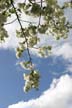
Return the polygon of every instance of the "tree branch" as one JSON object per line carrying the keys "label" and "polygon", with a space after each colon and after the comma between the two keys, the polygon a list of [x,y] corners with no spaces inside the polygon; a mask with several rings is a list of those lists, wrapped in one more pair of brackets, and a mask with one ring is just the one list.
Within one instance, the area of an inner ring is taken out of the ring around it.
{"label": "tree branch", "polygon": [[[15,11],[16,16],[18,21],[21,28],[22,33],[24,36],[27,47],[28,57],[29,55],[29,60],[30,62],[32,67],[32,60],[29,49],[27,39],[24,33],[24,31],[22,25],[20,21],[19,16],[13,3],[13,0],[11,0],[11,4]],[[32,70],[33,70],[33,69],[32,68]]]}

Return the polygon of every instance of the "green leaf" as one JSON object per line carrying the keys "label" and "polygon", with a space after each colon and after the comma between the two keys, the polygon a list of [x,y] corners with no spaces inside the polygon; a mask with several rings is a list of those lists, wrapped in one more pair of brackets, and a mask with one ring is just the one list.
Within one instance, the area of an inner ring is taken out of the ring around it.
{"label": "green leaf", "polygon": [[9,11],[11,14],[15,13],[15,9],[14,8],[10,8]]}
{"label": "green leaf", "polygon": [[41,11],[41,8],[39,4],[35,3],[33,3],[32,6],[30,13],[34,15],[39,16]]}
{"label": "green leaf", "polygon": [[32,47],[37,44],[37,41],[38,43],[40,39],[38,38],[36,37],[38,36],[33,36],[28,38],[28,43],[29,47]]}
{"label": "green leaf", "polygon": [[24,52],[25,48],[24,45],[20,45],[20,46],[16,48],[16,57],[19,58],[21,57],[23,52]]}
{"label": "green leaf", "polygon": [[31,24],[28,28],[30,36],[31,35],[35,35],[37,32],[36,31],[37,27],[32,25]]}
{"label": "green leaf", "polygon": [[0,42],[4,42],[7,37],[8,39],[8,35],[6,30],[1,26],[0,27]]}

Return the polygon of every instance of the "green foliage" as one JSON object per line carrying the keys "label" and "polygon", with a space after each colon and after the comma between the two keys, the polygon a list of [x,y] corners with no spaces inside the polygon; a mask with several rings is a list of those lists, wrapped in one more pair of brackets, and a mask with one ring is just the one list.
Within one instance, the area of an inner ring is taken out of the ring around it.
{"label": "green foliage", "polygon": [[[18,59],[22,57],[24,51],[27,51],[29,59],[30,60],[24,60],[19,63],[23,69],[30,71],[30,73],[28,74],[24,74],[24,78],[25,82],[24,91],[27,92],[31,89],[33,88],[38,89],[39,83],[39,79],[40,77],[39,72],[34,69],[34,65],[32,59],[30,51],[31,48],[35,48],[36,45],[40,42],[40,38],[38,37],[39,33],[40,35],[45,34],[51,34],[57,40],[61,39],[62,38],[66,39],[68,36],[69,30],[72,29],[72,26],[66,18],[64,14],[64,9],[68,8],[72,8],[72,2],[65,2],[63,6],[58,5],[57,0],[48,0],[42,1],[42,0],[38,2],[37,0],[29,0],[22,3],[17,3],[19,4],[15,5],[15,0],[0,0],[0,42],[6,41],[5,40],[8,36],[7,32],[4,28],[4,26],[6,23],[8,17],[11,17],[12,14],[15,14],[17,18],[17,20],[20,26],[20,29],[18,30],[16,30],[16,34],[17,38],[21,39],[22,41],[23,42],[19,42],[19,46],[16,49],[16,56]],[[32,23],[28,21],[23,21],[29,24],[28,25],[27,27],[23,27],[22,21],[21,18],[21,14],[25,14],[33,17],[39,19],[38,24]],[[44,45],[46,46],[41,46],[38,48],[38,52],[41,57],[48,57],[51,52],[52,46],[48,46]],[[9,24],[11,24],[10,22]]]}
{"label": "green foliage", "polygon": [[0,42],[4,42],[6,40],[4,39],[8,37],[7,32],[1,25],[0,28]]}
{"label": "green foliage", "polygon": [[32,47],[37,44],[38,41],[39,43],[39,38],[36,37],[38,36],[33,36],[29,38],[28,43],[29,47]]}
{"label": "green foliage", "polygon": [[47,24],[43,24],[45,25],[41,25],[38,29],[38,32],[42,34],[44,34],[48,29],[48,25]]}
{"label": "green foliage", "polygon": [[17,46],[16,53],[16,57],[19,58],[23,55],[22,54],[25,50],[25,48],[23,44],[21,42],[18,48]]}
{"label": "green foliage", "polygon": [[41,57],[48,57],[48,56],[51,52],[52,47],[50,46],[44,46],[40,48],[39,49],[39,53]]}
{"label": "green foliage", "polygon": [[14,8],[10,8],[9,11],[9,13],[14,14],[12,13],[16,13],[15,12]]}
{"label": "green foliage", "polygon": [[46,3],[50,5],[56,5],[57,4],[57,0],[46,0]]}
{"label": "green foliage", "polygon": [[72,8],[72,3],[70,2],[65,2],[63,8],[68,8],[68,7]]}
{"label": "green foliage", "polygon": [[1,10],[6,9],[10,7],[11,5],[11,1],[9,0],[0,0],[0,11],[3,11]]}
{"label": "green foliage", "polygon": [[33,70],[29,73],[31,74],[24,74],[24,80],[26,80],[24,88],[24,91],[27,92],[31,89],[34,88],[37,90],[38,90],[39,82],[39,80],[40,76],[38,71],[34,70],[33,72]]}
{"label": "green foliage", "polygon": [[30,25],[28,28],[28,30],[30,35],[34,35],[38,32],[36,32],[37,27],[33,25]]}
{"label": "green foliage", "polygon": [[41,11],[41,8],[39,4],[35,3],[33,3],[31,10],[30,9],[31,14],[39,16]]}

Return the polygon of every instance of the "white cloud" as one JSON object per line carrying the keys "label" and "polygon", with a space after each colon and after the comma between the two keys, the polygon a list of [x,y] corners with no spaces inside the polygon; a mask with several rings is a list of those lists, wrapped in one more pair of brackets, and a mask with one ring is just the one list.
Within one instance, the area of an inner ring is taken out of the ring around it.
{"label": "white cloud", "polygon": [[9,105],[8,108],[72,108],[72,79],[69,75],[65,75],[63,76],[59,79],[54,79],[49,89],[42,94],[39,98],[30,100],[26,102],[22,101],[12,105]]}
{"label": "white cloud", "polygon": [[71,72],[72,74],[72,63],[68,65],[67,68],[67,72]]}
{"label": "white cloud", "polygon": [[58,47],[55,49],[54,50],[54,55],[59,56],[61,56],[65,59],[72,59],[72,45],[68,43],[67,43],[63,44],[63,45]]}

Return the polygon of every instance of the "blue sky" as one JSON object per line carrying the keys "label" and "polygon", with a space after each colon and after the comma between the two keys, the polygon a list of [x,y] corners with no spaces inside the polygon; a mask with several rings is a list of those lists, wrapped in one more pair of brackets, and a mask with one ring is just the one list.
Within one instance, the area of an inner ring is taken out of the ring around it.
{"label": "blue sky", "polygon": [[[31,50],[33,62],[36,63],[36,67],[40,72],[41,75],[40,82],[39,90],[38,91],[34,90],[29,91],[28,93],[24,93],[23,88],[24,86],[23,73],[27,71],[24,70],[18,65],[17,64],[20,60],[17,59],[15,55],[15,50],[13,50],[17,47],[18,43],[18,39],[15,36],[15,31],[17,26],[18,28],[18,23],[16,22],[11,25],[5,26],[6,30],[8,30],[8,33],[10,37],[7,40],[4,44],[0,44],[0,108],[72,108],[72,41],[72,30],[70,31],[68,39],[59,41],[56,42],[56,41],[49,38],[49,41],[48,38],[42,38],[40,45],[41,44],[47,44],[48,42],[54,46],[52,54],[47,58],[40,58],[35,50]],[[71,10],[69,10],[65,12],[70,21],[72,22],[71,19]],[[12,20],[15,16],[12,16],[8,21]],[[61,2],[62,4],[63,0],[59,0],[60,4]],[[27,17],[22,16],[25,18]],[[65,0],[66,1],[68,0]]]}
{"label": "blue sky", "polygon": [[[43,59],[44,60],[37,58],[36,57],[34,61],[37,63],[37,68],[42,72],[40,73],[44,73],[45,74],[41,74],[41,78],[40,87],[39,89],[41,90],[37,91],[33,90],[26,94],[23,91],[24,82],[23,77],[23,73],[24,69],[23,71],[19,66],[16,66],[16,64],[17,60],[15,56],[15,52],[7,50],[0,50],[0,85],[1,85],[0,89],[1,87],[0,92],[0,107],[3,108],[4,108],[9,104],[15,103],[21,100],[29,100],[31,98],[35,98],[41,94],[42,92],[43,91],[49,87],[52,80],[53,76],[51,72],[47,72],[48,69],[51,70],[48,65],[51,65],[52,64],[51,60],[52,62],[52,58],[49,59],[49,58],[45,60]],[[47,85],[44,83],[48,82],[48,84]],[[53,68],[52,71],[54,70]],[[52,65],[51,67],[53,67]],[[34,60],[34,57],[33,58]]]}
{"label": "blue sky", "polygon": [[53,79],[55,78],[59,78],[64,75],[67,74],[72,75],[72,73],[68,71],[68,73],[66,72],[67,70],[67,65],[72,63],[71,61],[65,60],[64,59],[62,56],[58,57],[52,56],[54,57],[50,57],[45,59],[33,56],[33,59],[35,63],[36,61],[36,66],[39,70],[41,72],[41,76],[40,83],[39,91],[31,90],[28,94],[24,93],[23,88],[24,84],[23,75],[24,70],[22,70],[22,68],[16,65],[17,60],[15,56],[15,52],[8,50],[0,50],[0,107],[3,108],[7,108],[8,105],[18,103],[16,102],[23,101],[28,101],[29,99],[33,99],[39,97],[42,93],[42,92],[46,90],[50,87],[50,83],[51,84]]}

